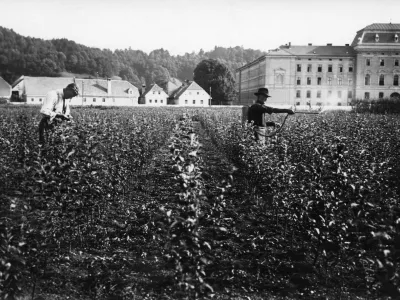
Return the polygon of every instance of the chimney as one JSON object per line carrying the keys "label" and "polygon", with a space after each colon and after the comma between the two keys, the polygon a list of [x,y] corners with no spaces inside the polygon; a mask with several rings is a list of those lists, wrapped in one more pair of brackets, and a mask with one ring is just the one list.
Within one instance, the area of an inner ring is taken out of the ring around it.
{"label": "chimney", "polygon": [[328,43],[327,46],[332,46],[332,43]]}
{"label": "chimney", "polygon": [[308,46],[312,46],[312,43],[308,43]]}
{"label": "chimney", "polygon": [[107,78],[107,92],[110,97],[112,95],[111,84],[111,79],[109,78]]}

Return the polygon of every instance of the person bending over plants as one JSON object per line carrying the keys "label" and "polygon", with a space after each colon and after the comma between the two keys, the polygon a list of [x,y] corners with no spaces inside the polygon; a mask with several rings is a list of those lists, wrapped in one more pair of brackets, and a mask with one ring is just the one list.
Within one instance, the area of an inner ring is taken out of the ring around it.
{"label": "person bending over plants", "polygon": [[247,118],[249,123],[253,122],[254,127],[255,139],[260,143],[264,144],[266,135],[266,127],[271,126],[275,127],[280,125],[275,122],[265,122],[265,113],[271,114],[274,113],[286,113],[290,115],[296,114],[293,110],[289,109],[282,109],[274,108],[264,105],[270,96],[267,88],[259,88],[255,94],[257,97],[256,103],[252,105],[249,109]]}
{"label": "person bending over plants", "polygon": [[48,92],[44,102],[43,103],[40,112],[43,117],[39,124],[39,143],[44,145],[45,139],[45,132],[54,129],[55,126],[60,124],[63,121],[67,121],[71,120],[70,110],[69,103],[65,100],[71,99],[79,94],[79,87],[74,83],[70,83],[67,87],[63,89],[53,90]]}

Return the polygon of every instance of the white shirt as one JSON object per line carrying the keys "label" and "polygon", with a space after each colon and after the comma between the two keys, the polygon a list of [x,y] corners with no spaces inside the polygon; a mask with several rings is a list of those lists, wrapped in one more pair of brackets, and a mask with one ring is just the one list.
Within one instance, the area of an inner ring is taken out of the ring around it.
{"label": "white shirt", "polygon": [[[63,89],[59,89],[57,90],[49,91],[43,103],[41,108],[40,113],[46,116],[50,117],[50,121],[51,123],[57,114],[62,114],[70,118],[70,114],[69,99],[67,99],[63,100]],[[64,114],[63,110],[64,100],[65,102],[65,112]]]}

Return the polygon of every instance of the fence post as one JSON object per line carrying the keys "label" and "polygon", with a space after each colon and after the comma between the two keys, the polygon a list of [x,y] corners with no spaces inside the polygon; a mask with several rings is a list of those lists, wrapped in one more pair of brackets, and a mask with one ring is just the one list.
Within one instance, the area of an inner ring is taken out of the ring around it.
{"label": "fence post", "polygon": [[245,105],[242,108],[242,124],[246,124],[248,120],[248,114],[249,106]]}

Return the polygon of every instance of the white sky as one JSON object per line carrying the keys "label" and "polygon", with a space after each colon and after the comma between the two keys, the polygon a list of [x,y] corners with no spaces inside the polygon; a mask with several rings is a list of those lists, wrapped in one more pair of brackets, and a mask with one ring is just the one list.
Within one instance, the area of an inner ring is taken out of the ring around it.
{"label": "white sky", "polygon": [[372,23],[400,23],[400,0],[243,0],[74,0],[0,0],[0,26],[12,29],[22,35],[46,39],[59,38],[66,38],[90,47],[107,48],[112,50],[129,48],[142,50],[148,53],[155,49],[164,48],[174,55],[187,52],[198,51],[202,48],[207,51],[217,46],[230,47],[239,46],[267,51],[289,42],[293,45],[305,45],[310,42],[316,45],[351,43],[357,31]]}

